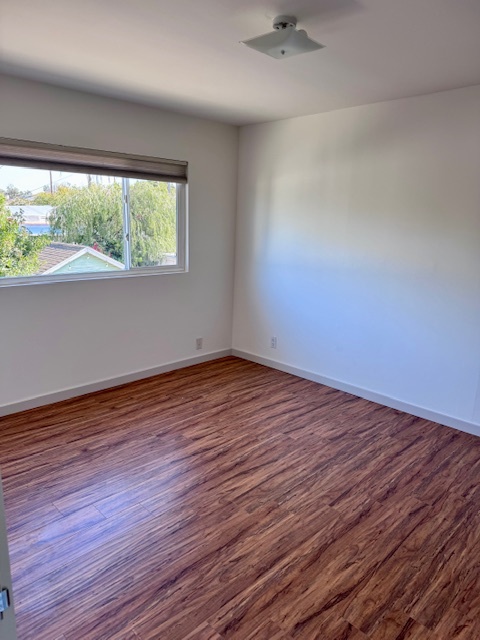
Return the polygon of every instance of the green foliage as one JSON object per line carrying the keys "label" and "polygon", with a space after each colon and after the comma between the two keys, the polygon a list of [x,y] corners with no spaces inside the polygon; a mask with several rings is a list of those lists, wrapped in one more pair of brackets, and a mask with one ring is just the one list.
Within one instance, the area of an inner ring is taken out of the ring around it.
{"label": "green foliage", "polygon": [[32,195],[30,191],[22,191],[13,185],[11,184],[6,187],[6,189],[2,192],[7,200],[9,205],[22,205],[31,204],[31,199]]}
{"label": "green foliage", "polygon": [[39,257],[40,251],[51,241],[48,236],[33,237],[21,226],[22,222],[21,216],[11,216],[5,206],[5,196],[0,193],[0,277],[23,276],[27,276],[35,274],[39,269]]}
{"label": "green foliage", "polygon": [[110,185],[102,185],[93,183],[86,187],[61,187],[55,192],[54,207],[50,222],[52,230],[56,238],[65,242],[80,244],[92,247],[120,261],[123,259],[123,228],[122,205],[122,191],[121,186],[115,183]]}
{"label": "green foliage", "polygon": [[[53,206],[50,222],[53,237],[57,240],[92,247],[118,260],[123,262],[123,230],[122,187],[117,183],[106,185],[91,182],[87,187],[61,186],[52,194],[45,191],[26,201],[30,204]],[[153,266],[161,263],[164,253],[176,253],[176,191],[174,185],[158,182],[137,180],[131,182],[130,193],[131,227],[130,231],[132,266]],[[52,241],[52,236],[34,237],[22,228],[22,216],[12,216],[6,207],[7,197],[9,206],[14,201],[19,204],[29,196],[28,192],[22,192],[10,184],[5,193],[0,193],[0,277],[10,276],[31,275],[39,271],[39,254],[42,248]]]}
{"label": "green foliage", "polygon": [[[104,185],[92,183],[87,187],[61,187],[55,192],[53,201],[54,211],[51,218],[51,227],[57,238],[66,242],[90,246],[120,261],[124,261],[123,250],[123,229],[122,190],[119,184]],[[131,250],[133,266],[150,266],[159,264],[164,253],[176,253],[176,196],[175,187],[162,182],[144,181],[134,181],[130,186],[131,220]]]}
{"label": "green foliage", "polygon": [[164,253],[176,253],[176,192],[174,187],[163,182],[137,181],[130,188],[131,218],[132,266],[153,266],[159,264],[159,259]]}
{"label": "green foliage", "polygon": [[35,195],[29,204],[38,205],[49,205],[53,206],[55,203],[55,193],[52,193],[44,188],[45,190]]}

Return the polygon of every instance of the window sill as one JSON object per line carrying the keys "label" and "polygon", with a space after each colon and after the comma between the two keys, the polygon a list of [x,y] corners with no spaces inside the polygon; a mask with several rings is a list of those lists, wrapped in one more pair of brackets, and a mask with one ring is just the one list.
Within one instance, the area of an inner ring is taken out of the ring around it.
{"label": "window sill", "polygon": [[57,283],[81,281],[81,282],[98,280],[132,278],[168,274],[185,273],[189,270],[182,266],[169,265],[164,267],[148,267],[119,272],[98,272],[71,274],[51,275],[8,277],[0,278],[0,288],[33,285],[41,285]]}

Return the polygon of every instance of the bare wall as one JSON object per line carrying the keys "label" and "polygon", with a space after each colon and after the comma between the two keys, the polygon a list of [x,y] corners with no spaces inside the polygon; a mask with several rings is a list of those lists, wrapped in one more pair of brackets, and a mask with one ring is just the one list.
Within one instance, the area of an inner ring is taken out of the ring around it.
{"label": "bare wall", "polygon": [[[480,86],[242,128],[240,140],[233,348],[272,360],[336,381],[469,422],[480,423]],[[270,336],[278,336],[278,349],[270,349]]]}
{"label": "bare wall", "polygon": [[197,355],[194,338],[204,336],[204,353],[231,348],[235,200],[236,196],[238,129],[231,126],[23,80],[2,76],[0,80],[0,136],[150,155],[189,161],[189,197],[190,273],[110,280],[53,284],[0,289],[0,406],[90,383],[156,367]]}

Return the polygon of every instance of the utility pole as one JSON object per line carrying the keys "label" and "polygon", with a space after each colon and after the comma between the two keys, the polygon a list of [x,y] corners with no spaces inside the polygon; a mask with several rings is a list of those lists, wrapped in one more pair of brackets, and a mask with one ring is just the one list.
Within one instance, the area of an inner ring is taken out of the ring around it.
{"label": "utility pole", "polygon": [[49,173],[50,177],[50,192],[53,196],[53,183],[52,172],[50,169]]}

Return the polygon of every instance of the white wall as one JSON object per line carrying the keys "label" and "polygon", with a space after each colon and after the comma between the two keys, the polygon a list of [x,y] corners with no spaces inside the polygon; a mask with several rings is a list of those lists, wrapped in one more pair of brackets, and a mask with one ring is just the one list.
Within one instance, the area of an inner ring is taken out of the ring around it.
{"label": "white wall", "polygon": [[65,389],[144,370],[196,355],[194,338],[204,336],[204,353],[231,348],[235,200],[236,196],[238,130],[234,127],[114,100],[7,77],[0,77],[0,136],[150,155],[189,161],[190,233],[190,273],[111,280],[54,284],[0,289],[0,406]]}
{"label": "white wall", "polygon": [[[237,349],[459,419],[480,425],[480,86],[459,90],[242,128],[240,150],[233,347]],[[120,280],[55,284],[0,289],[0,406],[196,356],[194,338],[204,336],[206,353],[231,348],[235,199],[237,175],[237,128],[110,99],[0,76],[0,136],[184,159],[190,161],[190,273]],[[269,349],[270,335],[278,336],[278,350]]]}
{"label": "white wall", "polygon": [[[237,349],[274,360],[454,418],[480,424],[480,86],[243,128],[240,139],[234,321],[233,345]],[[270,350],[269,341],[271,335],[278,336],[278,350]]]}

